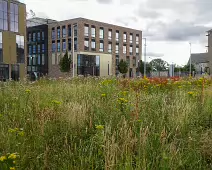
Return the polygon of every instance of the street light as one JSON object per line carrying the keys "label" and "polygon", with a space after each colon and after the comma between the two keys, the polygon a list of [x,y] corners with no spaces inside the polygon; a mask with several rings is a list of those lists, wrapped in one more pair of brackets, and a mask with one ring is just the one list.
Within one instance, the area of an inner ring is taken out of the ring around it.
{"label": "street light", "polygon": [[190,45],[190,76],[192,75],[191,64],[192,66],[191,62],[192,64],[191,59],[191,43],[189,43]]}
{"label": "street light", "polygon": [[144,51],[144,77],[146,77],[146,45],[147,47],[146,42],[146,38],[142,38],[144,39],[144,48],[145,46]]}

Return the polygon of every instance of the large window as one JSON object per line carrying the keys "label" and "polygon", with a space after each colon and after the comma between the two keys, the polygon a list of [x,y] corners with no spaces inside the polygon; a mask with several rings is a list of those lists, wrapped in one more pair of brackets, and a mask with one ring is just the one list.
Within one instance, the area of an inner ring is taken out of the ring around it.
{"label": "large window", "polygon": [[40,53],[40,44],[38,44],[37,47],[38,51],[37,49],[37,52]]}
{"label": "large window", "polygon": [[119,64],[119,55],[116,55],[116,66],[120,65]]}
{"label": "large window", "polygon": [[78,26],[76,25],[74,25],[74,36],[77,37],[78,31]]}
{"label": "large window", "polygon": [[89,49],[89,39],[85,39],[84,42],[84,50],[88,51]]}
{"label": "large window", "polygon": [[37,57],[37,64],[40,65],[41,63],[41,54],[38,54]]}
{"label": "large window", "polygon": [[17,57],[17,63],[25,63],[25,59],[24,46],[24,36],[16,35],[16,43]]}
{"label": "large window", "polygon": [[91,29],[91,37],[94,38],[96,37],[96,30],[95,26],[92,26]]}
{"label": "large window", "polygon": [[2,44],[3,40],[2,39],[2,32],[0,32],[0,62],[3,62],[3,51]]}
{"label": "large window", "polygon": [[104,42],[102,41],[100,41],[100,46],[99,51],[102,52],[104,51]]}
{"label": "large window", "polygon": [[56,29],[52,28],[52,40],[55,40],[56,36],[55,35],[55,30]]}
{"label": "large window", "polygon": [[60,39],[60,27],[57,27],[57,39]]}
{"label": "large window", "polygon": [[112,43],[110,43],[112,42],[108,43],[108,53],[111,53],[112,51]]}
{"label": "large window", "polygon": [[88,37],[89,35],[89,26],[88,25],[84,25],[84,36]]}
{"label": "large window", "polygon": [[70,39],[68,39],[68,51],[71,51],[72,49],[72,40]]}
{"label": "large window", "polygon": [[33,45],[33,54],[36,54],[36,45]]}
{"label": "large window", "polygon": [[74,49],[76,52],[77,48],[77,42],[78,44],[77,38],[74,38]]}
{"label": "large window", "polygon": [[37,41],[40,41],[40,32],[38,32],[37,35]]}
{"label": "large window", "polygon": [[72,30],[71,25],[68,25],[68,35],[70,38],[72,34]]}
{"label": "large window", "polygon": [[28,33],[28,41],[31,42],[31,37],[32,39],[31,34],[31,33]]}
{"label": "large window", "polygon": [[82,75],[87,76],[85,75],[99,76],[100,74],[100,56],[92,55],[78,54],[77,57],[77,75]]}
{"label": "large window", "polygon": [[0,30],[8,30],[8,15],[7,17],[8,11],[8,2],[4,1],[0,1]]}
{"label": "large window", "polygon": [[111,40],[112,38],[112,30],[110,28],[108,31],[108,39]]}
{"label": "large window", "polygon": [[66,40],[63,40],[63,49],[62,47],[63,51],[66,51]]}
{"label": "large window", "polygon": [[45,56],[46,55],[42,54],[42,65],[45,65]]}
{"label": "large window", "polygon": [[127,42],[127,34],[126,31],[123,35],[123,42]]}
{"label": "large window", "polygon": [[96,51],[96,42],[97,41],[93,40],[91,42],[91,49],[92,51]]}
{"label": "large window", "polygon": [[137,33],[136,38],[136,44],[139,44],[139,35]]}
{"label": "large window", "polygon": [[130,37],[130,43],[133,43],[133,34],[131,32]]}
{"label": "large window", "polygon": [[116,41],[119,41],[119,31],[116,31]]}
{"label": "large window", "polygon": [[60,41],[58,41],[57,44],[57,51],[60,52]]}
{"label": "large window", "polygon": [[63,26],[62,29],[62,37],[65,38],[66,36],[66,26]]}
{"label": "large window", "polygon": [[19,30],[18,28],[19,24],[18,20],[19,16],[18,5],[13,3],[10,3],[10,30],[13,32],[18,32]]}
{"label": "large window", "polygon": [[130,46],[130,55],[133,55],[133,46]]}
{"label": "large window", "polygon": [[139,55],[139,47],[136,47],[136,55]]}
{"label": "large window", "polygon": [[126,54],[126,45],[124,45],[123,48],[123,54]]}
{"label": "large window", "polygon": [[31,55],[32,53],[32,46],[29,45],[28,50],[28,54]]}
{"label": "large window", "polygon": [[55,42],[52,42],[52,52],[55,52],[56,50],[56,46]]}
{"label": "large window", "polygon": [[102,39],[104,38],[104,29],[102,28],[100,28],[99,33],[99,38]]}
{"label": "large window", "polygon": [[119,54],[119,44],[116,44],[116,54]]}
{"label": "large window", "polygon": [[45,46],[46,45],[42,44],[42,53],[46,52],[45,51]]}
{"label": "large window", "polygon": [[42,38],[43,41],[45,37],[44,32],[43,31],[41,34]]}
{"label": "large window", "polygon": [[36,33],[33,33],[33,42],[37,41],[36,40]]}

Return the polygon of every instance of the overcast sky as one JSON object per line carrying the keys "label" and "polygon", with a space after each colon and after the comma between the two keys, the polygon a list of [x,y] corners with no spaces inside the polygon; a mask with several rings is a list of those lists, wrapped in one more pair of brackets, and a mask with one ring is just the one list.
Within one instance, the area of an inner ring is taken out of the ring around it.
{"label": "overcast sky", "polygon": [[190,49],[189,42],[192,42],[192,53],[206,52],[207,41],[206,32],[212,28],[212,0],[20,0],[27,4],[27,11],[32,10],[35,12],[37,17],[44,17],[57,20],[61,20],[70,19],[76,17],[82,17],[128,27],[138,29],[143,31],[143,36],[147,38],[147,47],[148,61],[150,58],[160,57],[170,63],[174,62],[179,65],[186,64],[189,58]]}

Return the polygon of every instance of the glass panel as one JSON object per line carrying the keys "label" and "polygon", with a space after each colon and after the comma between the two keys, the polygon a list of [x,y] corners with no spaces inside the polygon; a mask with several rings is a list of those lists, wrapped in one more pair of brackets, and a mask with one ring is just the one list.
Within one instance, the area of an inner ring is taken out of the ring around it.
{"label": "glass panel", "polygon": [[103,39],[104,37],[104,30],[101,28],[99,32],[100,37],[99,38]]}
{"label": "glass panel", "polygon": [[84,36],[89,36],[89,27],[88,26],[84,26]]}
{"label": "glass panel", "polygon": [[116,32],[116,41],[120,40],[119,39],[119,32]]}
{"label": "glass panel", "polygon": [[63,41],[63,51],[66,51],[66,41]]}
{"label": "glass panel", "polygon": [[77,34],[77,29],[78,29],[77,25],[74,25],[74,35],[76,38]]}
{"label": "glass panel", "polygon": [[71,51],[72,47],[72,40],[70,38],[68,41],[68,50]]}
{"label": "glass panel", "polygon": [[84,50],[89,50],[89,44],[88,40],[84,40]]}
{"label": "glass panel", "polygon": [[74,38],[74,50],[77,50],[77,38]]}
{"label": "glass panel", "polygon": [[45,63],[45,57],[43,53],[42,55],[42,65],[46,64]]}
{"label": "glass panel", "polygon": [[99,51],[102,52],[104,51],[104,43],[102,42],[100,42],[100,47]]}
{"label": "glass panel", "polygon": [[39,53],[38,58],[38,65],[42,64],[41,63],[41,57]]}
{"label": "glass panel", "polygon": [[57,42],[57,51],[60,52],[60,42]]}
{"label": "glass panel", "polygon": [[91,29],[91,35],[94,39],[96,35],[96,30],[93,26]]}
{"label": "glass panel", "polygon": [[96,65],[97,67],[100,66],[100,56],[96,56]]}
{"label": "glass panel", "polygon": [[71,25],[68,25],[68,35],[69,37],[73,34],[72,33]]}
{"label": "glass panel", "polygon": [[62,33],[63,34],[63,38],[67,37],[66,36],[66,28],[67,27],[63,26]]}

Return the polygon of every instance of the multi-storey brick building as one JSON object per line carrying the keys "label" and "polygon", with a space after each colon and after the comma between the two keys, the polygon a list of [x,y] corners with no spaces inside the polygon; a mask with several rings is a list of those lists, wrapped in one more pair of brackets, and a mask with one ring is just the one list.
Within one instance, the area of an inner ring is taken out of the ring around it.
{"label": "multi-storey brick building", "polygon": [[19,80],[19,78],[24,78],[25,76],[26,64],[25,66],[26,56],[26,51],[25,53],[26,47],[26,40],[25,42],[26,34],[26,5],[15,0],[0,0],[0,79],[8,79],[10,78],[14,80]]}
{"label": "multi-storey brick building", "polygon": [[[138,65],[138,60],[142,59],[141,58],[142,52],[142,31],[131,29],[109,24],[91,20],[82,18],[75,18],[77,19],[65,20],[67,21],[56,22],[49,24],[48,39],[49,43],[48,52],[49,60],[48,58],[49,77],[59,77],[64,75],[60,71],[59,67],[59,63],[61,56],[63,56],[67,50],[69,55],[74,63],[75,67],[75,75],[83,75],[88,74],[97,76],[101,76],[116,75],[118,72],[118,65],[120,60],[122,59],[128,62],[129,66],[129,71],[128,76],[132,77],[136,75],[136,69]],[[72,56],[73,44],[74,42],[74,59]]]}

